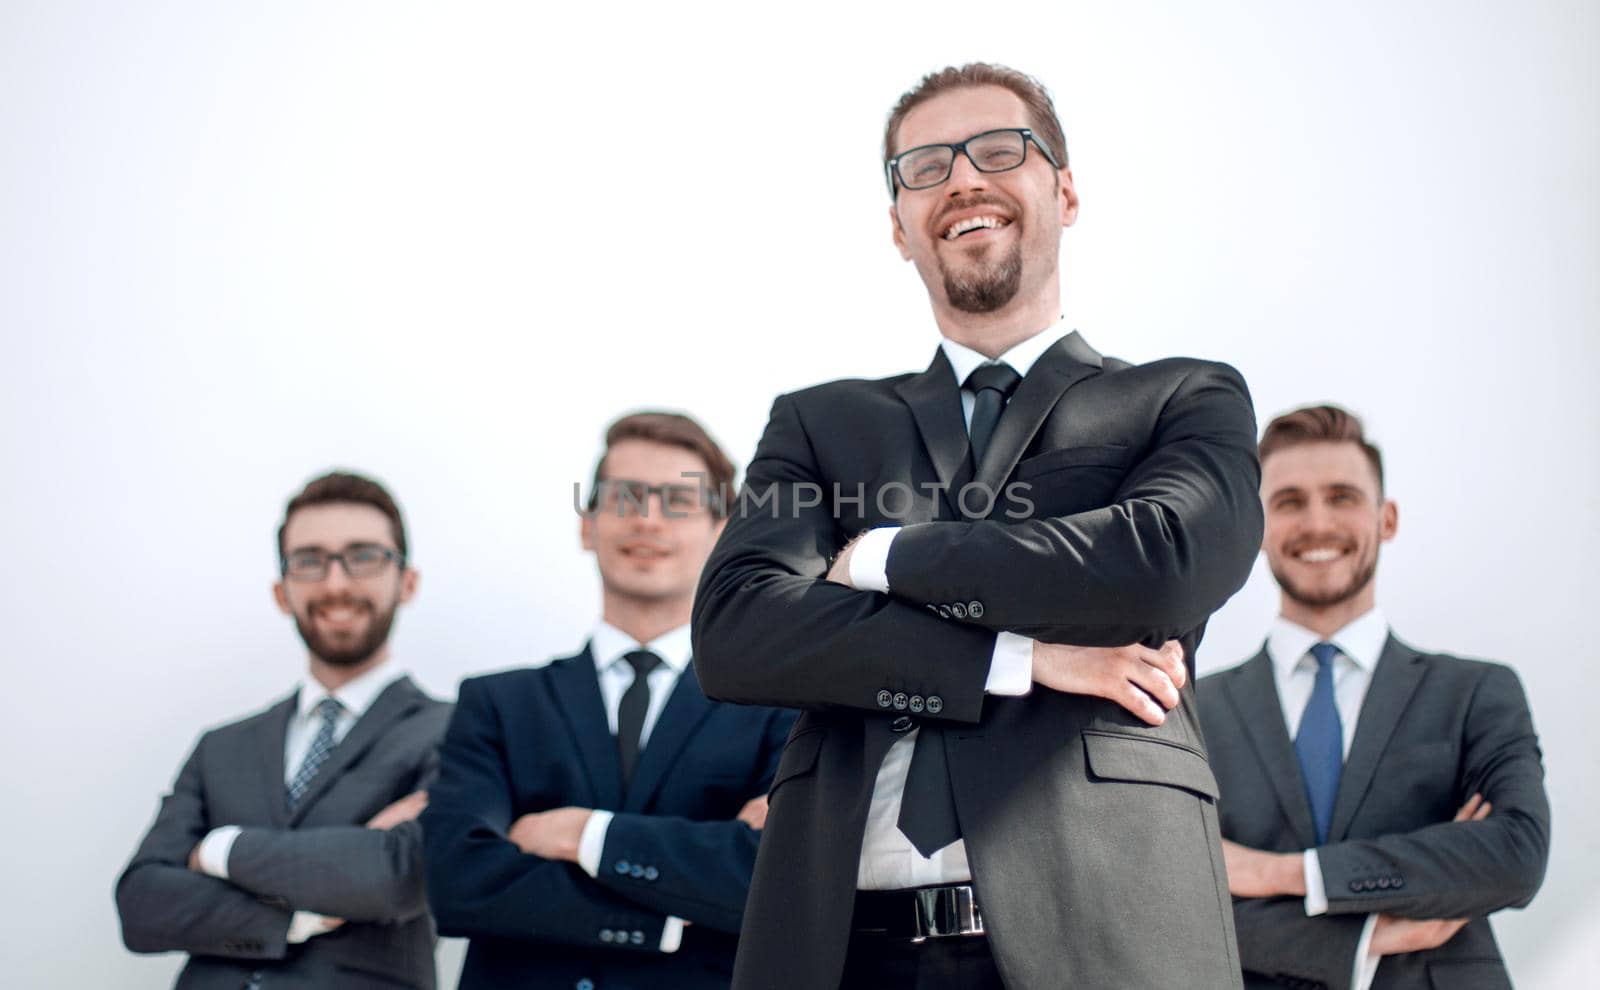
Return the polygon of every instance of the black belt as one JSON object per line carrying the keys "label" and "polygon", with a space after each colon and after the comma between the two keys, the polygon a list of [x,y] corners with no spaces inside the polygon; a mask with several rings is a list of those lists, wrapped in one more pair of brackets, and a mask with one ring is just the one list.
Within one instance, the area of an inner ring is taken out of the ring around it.
{"label": "black belt", "polygon": [[856,892],[852,927],[856,932],[880,934],[890,939],[906,939],[919,943],[928,939],[956,936],[984,935],[986,930],[972,885],[961,884],[894,891],[861,890]]}

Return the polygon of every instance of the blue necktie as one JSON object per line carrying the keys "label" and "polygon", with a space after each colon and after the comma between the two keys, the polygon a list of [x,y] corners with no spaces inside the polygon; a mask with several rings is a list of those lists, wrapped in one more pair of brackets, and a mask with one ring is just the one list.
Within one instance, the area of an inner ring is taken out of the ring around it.
{"label": "blue necktie", "polygon": [[1312,811],[1318,844],[1326,842],[1342,770],[1343,756],[1342,726],[1334,691],[1334,661],[1340,650],[1332,644],[1324,642],[1312,645],[1309,651],[1318,664],[1313,690],[1304,710],[1294,744]]}

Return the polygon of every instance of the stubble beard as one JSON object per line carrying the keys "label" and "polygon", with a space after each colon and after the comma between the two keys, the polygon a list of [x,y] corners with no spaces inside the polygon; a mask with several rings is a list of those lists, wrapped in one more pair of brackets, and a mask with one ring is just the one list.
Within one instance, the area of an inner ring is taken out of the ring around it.
{"label": "stubble beard", "polygon": [[355,667],[370,659],[386,642],[390,634],[396,613],[395,605],[382,612],[367,602],[371,617],[366,633],[348,646],[342,646],[317,632],[312,618],[303,619],[297,612],[294,617],[297,631],[310,652],[319,659],[333,667]]}
{"label": "stubble beard", "polygon": [[1327,591],[1319,592],[1309,590],[1296,585],[1292,578],[1275,566],[1269,568],[1284,595],[1293,602],[1309,608],[1324,609],[1343,604],[1364,591],[1374,579],[1378,560],[1377,550],[1375,545],[1369,556],[1362,560],[1350,580],[1343,585]]}
{"label": "stubble beard", "polygon": [[982,255],[988,253],[980,249],[968,253],[969,264],[957,269],[941,261],[941,270],[945,294],[951,306],[960,311],[971,313],[988,313],[997,311],[1011,302],[1019,292],[1022,273],[1022,247],[1019,238],[998,262],[984,262]]}

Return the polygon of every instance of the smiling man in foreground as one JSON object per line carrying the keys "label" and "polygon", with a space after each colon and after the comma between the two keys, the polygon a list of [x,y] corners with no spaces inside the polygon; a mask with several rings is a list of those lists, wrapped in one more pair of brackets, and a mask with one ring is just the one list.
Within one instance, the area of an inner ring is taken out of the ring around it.
{"label": "smiling man in foreground", "polygon": [[1505,666],[1419,651],[1394,638],[1375,599],[1379,547],[1398,532],[1398,507],[1384,493],[1381,455],[1356,417],[1332,405],[1288,412],[1269,423],[1260,442],[1266,527],[1263,551],[1281,591],[1281,611],[1260,654],[1236,668],[1206,677],[1198,688],[1201,716],[1220,786],[1223,832],[1247,986],[1485,990],[1511,985],[1486,916],[1495,910],[1528,904],[1545,874],[1550,825],[1540,754],[1524,692],[1515,673]]}
{"label": "smiling man in foreground", "polygon": [[1210,772],[1188,677],[1205,620],[1246,580],[1261,532],[1253,415],[1243,380],[1228,366],[1181,358],[1137,366],[1102,356],[1060,321],[1059,239],[1079,210],[1061,128],[1044,88],[1016,70],[980,64],[934,72],[900,100],[886,124],[885,153],[893,243],[924,280],[941,342],[927,371],[884,380],[835,382],[778,398],[727,530],[706,566],[693,623],[703,685],[714,698],[805,708],[779,766],[739,950],[737,987],[1227,988],[1239,980]]}

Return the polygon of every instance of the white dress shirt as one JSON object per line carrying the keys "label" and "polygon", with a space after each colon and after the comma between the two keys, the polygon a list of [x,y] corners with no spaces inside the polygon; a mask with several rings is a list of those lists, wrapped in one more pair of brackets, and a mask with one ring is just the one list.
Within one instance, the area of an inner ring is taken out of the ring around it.
{"label": "white dress shirt", "polygon": [[[647,675],[650,697],[641,730],[639,745],[642,751],[680,676],[690,663],[692,651],[689,625],[680,626],[643,645],[624,632],[602,621],[595,629],[589,641],[589,649],[594,661],[611,734],[617,735],[621,699],[636,677],[634,669],[625,659],[627,653],[642,649],[655,653],[664,661]],[[598,877],[606,837],[614,812],[594,808],[580,835],[578,857],[580,867],[591,877]],[[684,920],[669,915],[664,926],[659,947],[661,952],[674,952],[680,947]]]}
{"label": "white dress shirt", "polygon": [[[286,789],[297,773],[322,722],[316,708],[326,698],[334,698],[343,706],[335,723],[333,740],[336,747],[385,688],[404,675],[390,658],[362,673],[337,689],[330,691],[313,678],[306,677],[297,685],[296,707],[290,718],[285,736],[284,785]],[[209,832],[199,845],[198,856],[203,873],[228,880],[228,856],[242,828],[235,825],[224,825]],[[292,913],[287,942],[297,943],[337,927],[333,920],[312,912],[296,910]]]}
{"label": "white dress shirt", "polygon": [[[903,793],[918,730],[912,730],[893,742],[878,772],[869,808],[857,878],[858,889],[895,889],[970,882],[971,876],[964,841],[958,840],[924,858],[898,826]],[[1038,359],[1069,331],[1059,323],[1015,345],[993,362],[978,352],[946,338],[940,342],[959,387],[973,370],[986,363],[1004,363],[1024,377]],[[1032,639],[1001,631],[997,636],[985,687],[986,694],[1020,696],[1028,694],[1032,685]],[[899,527],[884,527],[872,530],[857,542],[851,556],[849,579],[856,589],[888,592],[886,569],[889,553]],[[964,389],[960,390],[964,419],[969,429],[976,397]]]}
{"label": "white dress shirt", "polygon": [[[1335,704],[1341,720],[1343,753],[1347,760],[1362,706],[1375,667],[1389,635],[1389,628],[1380,610],[1373,608],[1326,639],[1280,616],[1273,623],[1266,646],[1288,735],[1293,740],[1313,690],[1318,664],[1309,651],[1312,645],[1326,641],[1339,648],[1334,663]],[[1305,909],[1308,916],[1324,915],[1329,907],[1316,849],[1307,849],[1302,857],[1306,890]],[[1356,990],[1368,990],[1375,975],[1379,959],[1370,956],[1369,950],[1377,915],[1368,915],[1354,958],[1351,985]]]}

